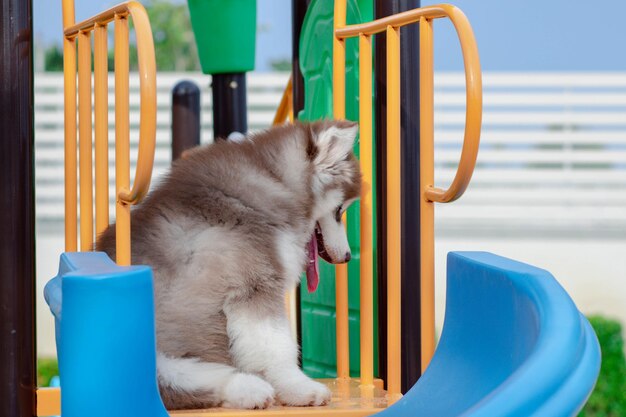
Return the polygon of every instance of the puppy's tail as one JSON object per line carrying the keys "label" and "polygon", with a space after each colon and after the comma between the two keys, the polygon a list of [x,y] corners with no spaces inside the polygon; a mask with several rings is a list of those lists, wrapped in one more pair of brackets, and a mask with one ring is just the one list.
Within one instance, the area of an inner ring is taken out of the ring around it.
{"label": "puppy's tail", "polygon": [[221,405],[223,384],[234,372],[234,368],[223,364],[202,362],[196,358],[173,358],[158,351],[157,356],[157,368],[159,388],[164,405],[168,409],[197,409],[214,407]]}
{"label": "puppy's tail", "polygon": [[220,399],[216,397],[214,392],[210,390],[198,390],[191,392],[182,390],[166,385],[159,384],[159,389],[162,401],[168,410],[193,409],[202,409],[220,406]]}

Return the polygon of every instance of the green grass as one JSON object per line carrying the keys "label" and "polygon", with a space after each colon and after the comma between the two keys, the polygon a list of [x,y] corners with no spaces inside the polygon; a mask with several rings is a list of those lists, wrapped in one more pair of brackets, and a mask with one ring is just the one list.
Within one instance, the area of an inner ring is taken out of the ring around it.
{"label": "green grass", "polygon": [[602,351],[602,361],[599,378],[594,390],[587,403],[578,417],[626,417],[626,359],[624,353],[624,343],[621,324],[616,321],[593,315],[589,320],[597,335]]}
{"label": "green grass", "polygon": [[45,387],[49,386],[51,378],[55,376],[59,375],[57,359],[55,358],[39,358],[37,362],[37,366],[38,376],[37,380],[40,387]]}
{"label": "green grass", "polygon": [[[626,358],[624,354],[624,342],[622,334],[622,328],[619,322],[599,316],[591,316],[589,320],[597,335],[602,351],[602,361],[600,373],[596,386],[587,403],[578,417],[626,417]],[[58,374],[58,365],[56,359],[48,358],[39,358],[38,363],[38,386],[48,386],[51,378]]]}

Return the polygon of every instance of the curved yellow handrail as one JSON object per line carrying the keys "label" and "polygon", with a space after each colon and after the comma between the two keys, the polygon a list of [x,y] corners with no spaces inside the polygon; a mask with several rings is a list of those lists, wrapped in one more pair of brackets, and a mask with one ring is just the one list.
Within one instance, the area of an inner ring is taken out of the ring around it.
{"label": "curved yellow handrail", "polygon": [[363,35],[371,35],[385,31],[389,27],[396,28],[409,24],[419,22],[420,18],[432,19],[448,17],[453,23],[461,44],[466,80],[466,121],[463,146],[458,169],[450,187],[446,190],[430,186],[425,192],[425,196],[429,201],[442,202],[450,202],[459,198],[466,189],[471,179],[476,162],[482,121],[482,79],[478,51],[473,31],[467,18],[461,10],[451,5],[442,4],[423,7],[400,13],[370,22],[346,26],[335,30],[336,36],[341,39]]}
{"label": "curved yellow handrail", "polygon": [[[81,250],[91,250],[93,243],[92,195],[91,152],[92,143],[91,128],[91,46],[91,32],[95,32],[95,58],[96,164],[96,233],[101,233],[108,223],[108,188],[107,125],[106,26],[115,21],[116,170],[117,222],[117,263],[124,265],[130,264],[130,217],[129,206],[137,203],[148,193],[153,169],[156,133],[156,64],[152,33],[147,12],[141,4],[135,1],[120,4],[81,22],[74,24],[74,6],[72,0],[63,0],[65,75],[65,117],[66,215],[66,251],[76,250],[76,124],[76,46],[78,42],[79,106],[79,121],[80,187],[82,196],[80,200],[81,218],[80,224]],[[139,145],[134,181],[131,188],[130,179],[128,89],[128,18],[133,20],[137,45],[140,98]]]}
{"label": "curved yellow handrail", "polygon": [[118,196],[121,201],[130,204],[136,204],[147,194],[150,184],[153,168],[156,132],[156,64],[152,32],[147,12],[140,3],[132,1],[127,4],[127,8],[133,20],[137,44],[138,68],[140,83],[140,123],[138,156],[134,182],[130,191],[120,190]]}
{"label": "curved yellow handrail", "polygon": [[426,199],[435,202],[446,203],[458,199],[467,189],[475,167],[479,147],[482,119],[482,78],[478,50],[473,31],[467,18],[459,9],[448,5],[438,6],[446,11],[446,15],[451,19],[460,41],[464,64],[466,83],[466,108],[465,127],[463,145],[460,159],[456,174],[447,191],[430,185],[424,192]]}
{"label": "curved yellow handrail", "polygon": [[118,197],[121,201],[127,204],[137,204],[145,195],[149,188],[153,168],[156,130],[156,65],[152,31],[147,13],[144,6],[134,0],[126,3],[122,3],[81,22],[64,29],[64,36],[69,39],[76,37],[79,33],[91,31],[98,25],[106,25],[117,17],[125,17],[130,15],[134,23],[137,46],[140,88],[140,124],[138,157],[134,183],[130,190],[119,190]]}

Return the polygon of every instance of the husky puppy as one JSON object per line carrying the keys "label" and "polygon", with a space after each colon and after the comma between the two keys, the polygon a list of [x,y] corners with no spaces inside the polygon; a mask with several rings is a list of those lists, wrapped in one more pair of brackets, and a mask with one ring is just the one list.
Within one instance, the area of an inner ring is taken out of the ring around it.
{"label": "husky puppy", "polygon": [[[171,171],[132,213],[132,261],[153,266],[156,316],[158,384],[166,408],[204,408],[216,406],[251,409],[267,407],[275,403],[292,406],[318,406],[328,403],[331,393],[325,386],[308,378],[297,366],[298,346],[292,339],[284,302],[285,292],[298,284],[302,272],[306,271],[308,289],[313,292],[318,284],[317,255],[334,264],[350,260],[350,250],[341,218],[344,211],[360,195],[361,177],[359,165],[352,152],[358,125],[345,121],[323,121],[277,127],[248,136],[249,141],[223,142],[197,148],[173,164]],[[99,238],[96,247],[115,259],[115,228],[111,225]]]}

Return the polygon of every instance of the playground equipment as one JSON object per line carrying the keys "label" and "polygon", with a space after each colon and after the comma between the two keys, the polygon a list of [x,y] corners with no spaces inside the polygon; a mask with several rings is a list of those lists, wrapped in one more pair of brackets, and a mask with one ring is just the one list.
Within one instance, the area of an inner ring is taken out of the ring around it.
{"label": "playground equipment", "polygon": [[199,87],[191,81],[184,80],[179,82],[173,87],[172,92],[171,130],[172,134],[172,161],[181,156],[182,152],[200,144],[201,127],[200,123],[201,93]]}
{"label": "playground equipment", "polygon": [[246,72],[254,69],[256,26],[256,0],[233,0],[226,2],[219,0],[188,0],[192,26],[198,48],[200,61],[203,73],[212,75],[214,137],[225,139],[233,131],[245,133],[248,131],[246,97]]}
{"label": "playground equipment", "polygon": [[[325,408],[276,408],[260,411],[229,410],[227,415],[363,415],[510,416],[571,416],[577,412],[591,391],[599,369],[599,348],[589,324],[549,272],[485,253],[450,253],[448,261],[448,298],[443,333],[434,356],[433,287],[433,204],[456,200],[467,188],[476,158],[480,130],[481,96],[480,70],[475,42],[468,20],[456,7],[443,5],[420,8],[365,23],[346,25],[348,5],[345,0],[336,0],[334,7],[332,94],[334,117],[345,118],[347,104],[355,97],[346,77],[347,39],[358,36],[359,151],[365,182],[360,207],[360,314],[359,379],[350,379],[347,266],[337,268],[337,378],[324,381],[333,389],[333,401]],[[49,283],[47,296],[57,321],[58,345],[62,389],[37,389],[36,415],[91,416],[167,416],[159,398],[156,383],[153,298],[150,267],[130,265],[130,208],[148,192],[154,151],[155,67],[150,27],[145,10],[136,2],[125,3],[75,25],[72,0],[64,0],[66,112],[66,253],[62,255],[58,276]],[[404,395],[401,387],[400,338],[401,216],[409,215],[400,211],[400,27],[420,22],[420,77],[421,217],[422,359],[424,372],[420,380]],[[467,88],[467,113],[464,144],[457,175],[447,191],[433,187],[432,20],[449,18],[459,34],[465,64]],[[372,36],[386,32],[387,66],[387,295],[387,374],[383,381],[374,377],[373,222]],[[115,21],[117,254],[118,266],[101,253],[90,252],[94,239],[91,187],[91,32],[95,33],[94,78],[96,177],[95,234],[108,225],[106,138],[106,24]],[[128,19],[132,17],[138,44],[141,97],[140,148],[134,183],[130,188],[128,137]],[[78,65],[79,182],[76,178],[76,60]],[[32,415],[28,400],[9,404],[18,416]],[[275,121],[283,121],[290,114],[288,89]],[[77,238],[77,187],[80,182],[80,253]],[[170,415],[205,415],[226,410],[200,410]],[[18,378],[12,377],[10,386],[24,395]],[[24,163],[25,173],[33,169]]]}

